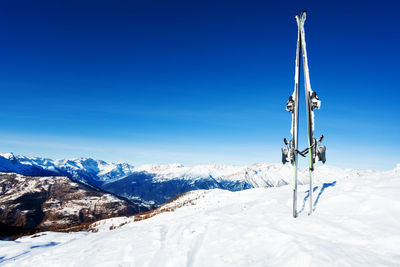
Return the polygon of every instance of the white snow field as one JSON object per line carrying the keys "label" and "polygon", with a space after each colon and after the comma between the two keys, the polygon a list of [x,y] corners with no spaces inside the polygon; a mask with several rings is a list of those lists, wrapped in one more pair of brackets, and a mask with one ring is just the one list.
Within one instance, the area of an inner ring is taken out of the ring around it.
{"label": "white snow field", "polygon": [[[193,191],[177,201],[192,199],[186,205],[171,212],[164,212],[146,220],[136,221],[122,217],[103,221],[98,232],[58,233],[46,232],[37,237],[26,236],[15,241],[0,241],[0,266],[168,266],[368,266],[400,266],[400,163],[394,170],[383,172],[345,170],[325,168],[319,171],[314,193],[315,209],[313,216],[307,216],[308,206],[304,201],[307,197],[307,185],[299,185],[299,218],[292,218],[292,190],[290,185],[268,188],[259,188],[236,192],[223,191],[218,189],[206,191]],[[122,222],[129,222],[114,230],[109,230],[108,225],[118,224]]]}

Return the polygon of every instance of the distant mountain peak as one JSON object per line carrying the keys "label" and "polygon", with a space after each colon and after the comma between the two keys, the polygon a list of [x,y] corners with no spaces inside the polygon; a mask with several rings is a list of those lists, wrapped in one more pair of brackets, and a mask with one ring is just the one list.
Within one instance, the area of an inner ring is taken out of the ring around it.
{"label": "distant mountain peak", "polygon": [[12,153],[0,153],[0,156],[5,159],[0,160],[0,171],[7,172],[13,172],[32,176],[55,175],[66,176],[91,184],[98,186],[105,182],[125,177],[133,173],[134,169],[134,166],[124,163],[108,163],[104,161],[85,157],[68,159],[56,160],[46,158],[18,155],[16,156]]}
{"label": "distant mountain peak", "polygon": [[9,153],[0,153],[0,157],[1,156],[5,158],[10,160],[14,160],[15,159],[15,155],[11,152],[7,152]]}

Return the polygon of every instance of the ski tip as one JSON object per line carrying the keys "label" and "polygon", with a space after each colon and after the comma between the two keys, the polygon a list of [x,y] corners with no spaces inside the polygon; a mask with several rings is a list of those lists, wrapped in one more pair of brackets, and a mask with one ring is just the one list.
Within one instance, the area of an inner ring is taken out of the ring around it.
{"label": "ski tip", "polygon": [[301,18],[304,22],[306,19],[306,10],[303,10],[301,14]]}
{"label": "ski tip", "polygon": [[296,23],[297,21],[298,26],[300,26],[300,18],[298,14],[296,14],[295,17]]}

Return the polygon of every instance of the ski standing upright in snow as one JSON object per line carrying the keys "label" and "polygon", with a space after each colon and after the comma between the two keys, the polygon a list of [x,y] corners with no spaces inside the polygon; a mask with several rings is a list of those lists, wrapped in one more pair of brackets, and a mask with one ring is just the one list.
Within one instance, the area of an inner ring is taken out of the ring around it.
{"label": "ski standing upright in snow", "polygon": [[292,95],[290,96],[286,106],[286,110],[292,113],[292,120],[291,131],[292,139],[288,142],[285,137],[284,141],[287,146],[282,148],[282,163],[290,162],[293,167],[293,179],[292,183],[293,191],[293,217],[297,217],[297,159],[297,152],[298,138],[298,114],[299,92],[300,66],[301,42],[300,19],[297,14],[295,17],[298,25],[298,33],[296,53],[295,70],[295,82],[294,91]]}
{"label": "ski standing upright in snow", "polygon": [[[307,54],[306,48],[304,24],[306,19],[306,13],[304,10],[300,16],[296,15],[295,17],[298,25],[298,36],[296,53],[295,74],[295,86],[294,93],[290,96],[286,106],[286,110],[292,113],[292,129],[291,127],[292,140],[288,142],[285,137],[284,142],[287,146],[282,149],[282,163],[290,162],[293,167],[293,217],[297,217],[297,153],[304,157],[309,153],[309,175],[310,179],[309,198],[309,215],[311,215],[313,211],[312,194],[313,191],[312,178],[314,167],[314,163],[321,160],[324,164],[326,160],[325,156],[326,146],[318,145],[323,139],[323,134],[318,141],[314,137],[314,109],[320,109],[321,102],[315,92],[311,88],[309,74]],[[300,52],[303,56],[303,63],[305,90],[307,110],[308,140],[308,147],[302,151],[297,151],[298,141],[298,118],[299,96],[300,63],[300,62]]]}

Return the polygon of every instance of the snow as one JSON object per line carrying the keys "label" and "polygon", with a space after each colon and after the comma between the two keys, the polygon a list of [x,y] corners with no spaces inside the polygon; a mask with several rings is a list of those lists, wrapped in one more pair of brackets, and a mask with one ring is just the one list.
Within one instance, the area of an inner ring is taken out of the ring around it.
{"label": "snow", "polygon": [[[99,222],[96,233],[55,233],[47,232],[37,237],[24,237],[14,241],[0,241],[0,264],[7,266],[396,266],[400,265],[400,227],[400,174],[399,165],[393,170],[384,172],[344,170],[327,167],[318,169],[320,179],[316,181],[314,193],[315,208],[313,216],[307,216],[307,185],[300,185],[298,207],[299,217],[295,219],[291,216],[292,193],[291,186],[252,189],[236,192],[223,191],[218,189],[194,191],[166,205],[175,206],[184,203],[190,203],[171,212],[164,212],[146,220],[136,221],[131,218],[123,217],[110,219]],[[118,227],[111,231],[110,226]]]}
{"label": "snow", "polygon": [[0,153],[0,157],[1,156],[7,159],[11,159],[15,156],[14,155],[13,153]]}

